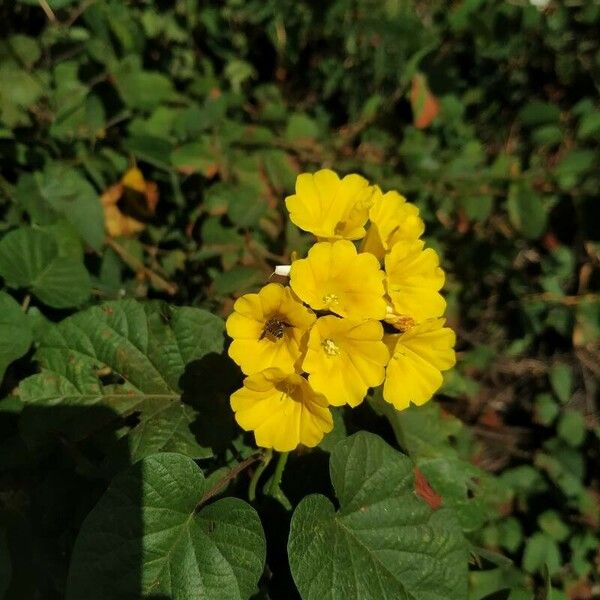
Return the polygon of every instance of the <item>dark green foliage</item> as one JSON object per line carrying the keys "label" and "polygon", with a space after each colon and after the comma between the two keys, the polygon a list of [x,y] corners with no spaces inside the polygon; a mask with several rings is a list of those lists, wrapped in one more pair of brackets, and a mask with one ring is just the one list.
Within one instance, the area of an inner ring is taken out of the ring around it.
{"label": "dark green foliage", "polygon": [[[108,598],[287,598],[358,597],[378,571],[349,546],[329,552],[328,545],[349,518],[361,519],[372,495],[347,518],[346,474],[363,490],[378,465],[345,473],[340,462],[357,444],[366,444],[358,462],[378,451],[382,470],[398,467],[377,490],[387,507],[389,491],[405,499],[392,526],[404,526],[403,510],[413,506],[412,519],[447,529],[460,575],[447,600],[466,598],[465,548],[470,547],[469,599],[588,598],[598,594],[597,561],[599,515],[600,207],[600,6],[593,2],[549,2],[542,8],[527,1],[301,0],[137,0],[19,0],[0,4],[0,599]],[[351,414],[336,410],[336,427],[319,448],[290,456],[280,489],[269,464],[255,501],[267,542],[253,508],[246,504],[250,479],[264,457],[234,423],[227,399],[242,378],[223,351],[223,323],[235,297],[264,285],[276,266],[305,251],[309,239],[287,224],[282,201],[293,189],[296,173],[325,167],[362,174],[385,189],[397,189],[422,210],[428,242],[440,252],[447,275],[448,322],[457,331],[459,359],[434,404],[397,414],[376,395]],[[134,164],[157,189],[156,211],[150,207],[154,187],[121,190],[116,207],[142,224],[137,234],[106,238],[102,202]],[[423,75],[440,109],[425,127],[416,125],[410,86]],[[338,562],[340,579],[312,590],[317,567],[301,555],[313,540],[325,564]],[[393,571],[389,597],[442,598]],[[183,536],[180,545],[161,537],[170,525]],[[171,566],[172,583],[155,565]],[[206,573],[221,577],[219,585],[202,579]],[[291,519],[290,560],[286,555]]]}

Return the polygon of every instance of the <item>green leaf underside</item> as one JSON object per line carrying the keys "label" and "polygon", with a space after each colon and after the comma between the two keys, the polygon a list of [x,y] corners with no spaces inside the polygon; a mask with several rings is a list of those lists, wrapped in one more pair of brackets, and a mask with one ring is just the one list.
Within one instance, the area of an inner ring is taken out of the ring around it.
{"label": "green leaf underside", "polygon": [[447,509],[434,511],[415,495],[412,463],[408,458],[393,449],[377,436],[362,431],[339,443],[331,454],[330,467],[331,478],[341,506],[338,512],[325,496],[311,495],[301,501],[293,515],[288,548],[293,577],[304,600],[383,600],[387,599],[426,600],[460,600],[467,597],[467,553],[466,544],[453,512]]}
{"label": "green leaf underside", "polygon": [[115,478],[107,491],[85,520],[74,547],[67,586],[66,600],[96,600],[167,596],[172,600],[199,598],[210,600],[240,600],[248,598],[254,591],[264,565],[266,549],[264,536],[258,515],[247,503],[235,498],[225,498],[205,507],[198,508],[207,486],[203,474],[191,459],[175,453],[160,453],[147,457]]}
{"label": "green leaf underside", "polygon": [[[122,416],[139,412],[139,421],[129,436],[133,460],[160,450],[178,451],[197,458],[212,455],[209,449],[199,446],[188,426],[197,417],[196,410],[181,403],[180,379],[188,363],[212,352],[221,352],[223,345],[223,325],[220,319],[203,310],[191,308],[175,308],[159,303],[138,303],[134,299],[104,304],[74,315],[48,331],[35,355],[42,368],[40,373],[24,380],[19,387],[20,398],[28,405],[39,407],[102,407]],[[85,437],[89,431],[80,423],[74,423],[70,429],[73,436]],[[32,428],[44,427],[44,423],[37,423]]]}

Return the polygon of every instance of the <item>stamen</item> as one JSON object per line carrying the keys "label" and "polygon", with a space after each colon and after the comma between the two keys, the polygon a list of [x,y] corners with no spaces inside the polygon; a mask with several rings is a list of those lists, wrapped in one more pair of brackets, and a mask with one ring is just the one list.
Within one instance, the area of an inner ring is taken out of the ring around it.
{"label": "stamen", "polygon": [[339,297],[335,294],[327,294],[322,297],[323,302],[327,304],[331,304],[338,303],[339,301]]}
{"label": "stamen", "polygon": [[409,330],[416,325],[416,321],[411,317],[407,315],[393,315],[386,318],[386,322],[390,323],[394,327],[401,332],[404,333]]}
{"label": "stamen", "polygon": [[339,221],[336,225],[334,229],[334,233],[337,235],[340,235],[344,230],[346,226],[346,221]]}
{"label": "stamen", "polygon": [[326,354],[330,356],[336,356],[340,354],[340,350],[336,343],[330,339],[326,339],[321,342],[321,344]]}
{"label": "stamen", "polygon": [[285,333],[285,329],[292,325],[279,318],[275,317],[270,319],[266,322],[260,337],[259,340],[265,339],[265,338],[273,342],[274,342],[283,338]]}

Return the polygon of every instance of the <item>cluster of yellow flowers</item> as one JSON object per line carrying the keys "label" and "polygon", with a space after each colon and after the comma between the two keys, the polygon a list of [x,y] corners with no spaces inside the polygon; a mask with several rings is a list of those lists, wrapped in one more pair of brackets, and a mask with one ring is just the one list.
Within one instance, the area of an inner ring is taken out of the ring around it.
{"label": "cluster of yellow flowers", "polygon": [[370,388],[383,384],[383,398],[400,410],[412,403],[419,405],[429,400],[442,383],[442,372],[455,364],[455,333],[444,325],[445,302],[440,293],[445,277],[435,250],[423,246],[424,224],[416,207],[395,191],[384,193],[357,174],[340,177],[328,169],[298,175],[295,194],[285,199],[292,223],[317,237],[306,258],[293,261],[289,271],[289,287],[270,282],[257,293],[239,297],[227,322],[227,331],[232,340],[228,353],[247,376],[242,387],[230,396],[237,422],[245,431],[254,430],[257,445],[287,452],[302,444],[315,447],[333,426],[329,406],[360,405]]}

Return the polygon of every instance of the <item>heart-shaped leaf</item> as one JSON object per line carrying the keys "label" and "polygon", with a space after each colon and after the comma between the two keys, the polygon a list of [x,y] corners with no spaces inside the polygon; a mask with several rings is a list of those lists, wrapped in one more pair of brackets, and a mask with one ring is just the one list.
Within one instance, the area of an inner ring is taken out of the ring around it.
{"label": "heart-shaped leaf", "polygon": [[27,318],[18,303],[10,296],[4,292],[0,292],[0,384],[6,369],[9,364],[26,353],[30,346],[32,341],[32,335]]}
{"label": "heart-shaped leaf", "polygon": [[26,287],[43,302],[49,306],[56,308],[66,308],[80,305],[90,297],[91,285],[89,275],[82,261],[71,256],[62,256],[59,246],[52,235],[46,232],[29,228],[20,228],[9,233],[0,240],[0,276],[6,280],[7,285],[17,288]]}
{"label": "heart-shaped leaf", "polygon": [[[223,345],[223,324],[221,319],[203,310],[188,307],[176,308],[160,303],[141,304],[132,299],[104,304],[79,313],[50,328],[35,355],[43,370],[20,383],[19,392],[22,401],[31,406],[44,407],[80,407],[101,406],[118,415],[139,414],[139,421],[132,429],[128,440],[132,461],[161,450],[176,451],[197,458],[211,456],[211,451],[197,442],[189,426],[199,416],[195,410],[181,402],[180,380],[188,364],[212,352],[221,352]],[[86,411],[77,411],[77,420],[73,421],[73,411],[52,410],[53,418],[61,422],[48,423],[48,416],[24,412],[24,431],[35,441],[46,431],[61,431],[73,439],[80,439],[99,426],[95,413],[89,412],[91,422],[85,422]]]}
{"label": "heart-shaped leaf", "polygon": [[106,492],[84,521],[73,551],[66,595],[67,600],[90,600],[123,599],[147,597],[186,600],[201,598],[208,600],[245,600],[254,592],[264,564],[266,551],[264,535],[258,515],[247,503],[235,498],[224,498],[202,508],[207,492],[207,484],[201,471],[190,458],[175,453],[162,453],[147,457],[116,477]]}
{"label": "heart-shaped leaf", "polygon": [[292,518],[288,548],[291,571],[303,600],[448,600],[460,600],[467,597],[467,546],[454,513],[447,509],[433,510],[416,495],[412,461],[392,448],[376,435],[360,432],[340,442],[331,454],[330,474],[340,505],[337,513],[331,501],[322,495],[311,495],[301,501]]}

